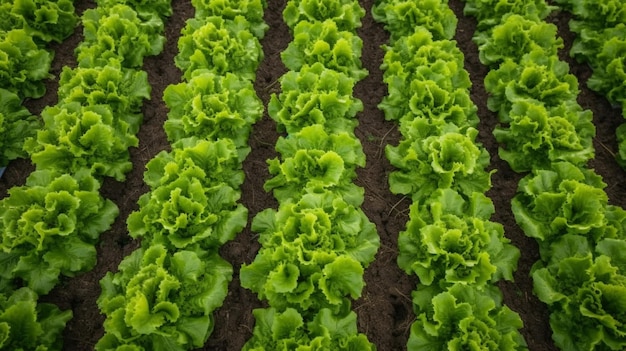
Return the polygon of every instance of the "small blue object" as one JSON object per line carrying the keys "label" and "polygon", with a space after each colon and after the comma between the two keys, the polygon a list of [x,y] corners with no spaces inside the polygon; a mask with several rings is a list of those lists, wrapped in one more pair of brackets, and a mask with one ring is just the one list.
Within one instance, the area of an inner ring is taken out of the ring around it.
{"label": "small blue object", "polygon": [[1,178],[6,168],[7,167],[0,167],[0,178]]}

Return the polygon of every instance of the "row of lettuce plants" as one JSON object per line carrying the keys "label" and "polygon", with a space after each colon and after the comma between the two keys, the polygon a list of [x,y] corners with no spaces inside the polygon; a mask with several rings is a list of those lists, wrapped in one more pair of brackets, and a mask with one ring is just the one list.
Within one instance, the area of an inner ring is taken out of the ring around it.
{"label": "row of lettuce plants", "polygon": [[[613,104],[621,109],[623,117],[626,118],[626,89],[624,85],[626,78],[626,3],[616,0],[599,1],[581,0],[558,0],[557,3],[572,13],[574,17],[569,23],[570,29],[577,34],[569,54],[580,62],[588,63],[594,71],[586,83],[589,88],[602,94]],[[617,129],[618,150],[617,159],[621,166],[626,169],[626,122]]]}
{"label": "row of lettuce plants", "polygon": [[492,186],[488,152],[477,140],[478,109],[469,97],[471,83],[468,72],[464,68],[464,57],[454,40],[457,18],[445,1],[385,0],[376,3],[372,11],[375,20],[382,23],[390,33],[390,44],[383,46],[385,53],[381,67],[388,92],[379,105],[387,120],[398,121],[401,138],[397,146],[386,146],[386,156],[397,169],[388,176],[391,192],[411,197],[409,220],[398,239],[398,265],[408,274],[415,274],[419,279],[419,285],[412,295],[416,319],[412,325],[407,350],[459,350],[470,349],[493,350],[526,350],[526,343],[519,331],[523,324],[519,315],[503,305],[501,293],[495,285],[500,279],[512,280],[520,253],[504,235],[503,225],[489,220],[495,210],[492,202],[484,193]]}
{"label": "row of lettuce plants", "polygon": [[0,177],[9,162],[14,159],[28,157],[22,147],[25,139],[34,135],[41,125],[39,118],[28,111],[22,104],[25,98],[40,98],[45,92],[44,80],[51,78],[50,69],[54,53],[48,47],[51,42],[61,42],[74,32],[78,20],[72,0],[51,1],[47,0],[22,0],[18,1],[0,1],[0,144]]}
{"label": "row of lettuce plants", "polygon": [[264,185],[265,191],[272,191],[279,204],[277,209],[267,209],[254,216],[251,229],[259,235],[260,249],[254,261],[241,267],[241,285],[256,293],[260,299],[266,300],[269,308],[253,310],[256,321],[252,337],[244,346],[243,350],[292,350],[299,349],[376,350],[364,334],[358,333],[356,315],[351,308],[351,300],[360,297],[364,286],[364,270],[373,260],[379,246],[379,238],[374,224],[370,222],[360,207],[364,199],[364,190],[353,183],[357,167],[365,166],[365,158],[360,141],[355,137],[356,115],[364,106],[352,93],[354,85],[367,74],[360,61],[362,42],[355,32],[365,11],[356,0],[289,0],[283,12],[283,17],[294,38],[280,56],[288,71],[280,78],[281,94],[271,96],[268,108],[270,117],[276,122],[279,132],[284,133],[275,144],[279,156],[267,161],[271,177]]}
{"label": "row of lettuce plants", "polygon": [[[49,72],[53,55],[47,46],[53,41],[61,42],[73,32],[77,22],[77,18],[72,1],[3,1],[0,6],[0,177],[10,161],[27,155],[23,148],[25,138],[32,137],[41,126],[40,120],[21,104],[25,98],[40,98],[46,92],[43,80],[51,77]],[[5,270],[0,280],[0,349],[34,349],[40,346],[48,347],[52,349],[60,349],[62,341],[60,334],[71,315],[69,311],[62,312],[55,305],[38,303],[38,296],[32,289],[13,286],[6,277],[13,275]],[[3,233],[3,242],[13,238],[5,238]]]}
{"label": "row of lettuce plants", "polygon": [[[76,49],[78,68],[64,67],[59,80],[58,103],[42,110],[43,127],[24,142],[24,148],[37,168],[27,179],[25,185],[9,189],[9,195],[0,201],[0,230],[2,234],[0,260],[3,264],[0,273],[0,287],[3,310],[1,347],[9,349],[62,349],[61,331],[72,315],[71,311],[61,312],[56,306],[36,303],[39,295],[46,294],[59,283],[61,276],[70,277],[93,268],[96,262],[96,246],[99,235],[110,227],[118,213],[117,205],[98,194],[103,176],[113,176],[121,181],[131,166],[127,148],[137,145],[136,133],[142,118],[140,112],[142,99],[150,97],[146,73],[140,70],[145,55],[157,54],[163,46],[163,24],[161,16],[168,16],[168,12],[154,13],[148,5],[112,0],[97,1],[97,8],[85,11],[82,18],[84,40]],[[28,14],[55,19],[53,12],[41,8]],[[32,10],[37,5],[28,1],[18,1],[14,3]]]}
{"label": "row of lettuce plants", "polygon": [[543,0],[531,2],[467,1],[465,13],[478,18],[478,30],[474,37],[479,48],[480,60],[491,69],[485,79],[485,88],[490,94],[487,107],[498,114],[501,124],[493,131],[497,141],[501,143],[500,156],[517,172],[530,172],[519,182],[517,195],[512,199],[512,209],[517,222],[527,235],[538,240],[541,259],[531,269],[535,295],[548,306],[555,345],[564,350],[623,350],[626,345],[626,255],[626,210],[609,204],[602,178],[585,165],[594,155],[592,140],[595,132],[590,111],[584,111],[576,101],[579,91],[577,78],[569,73],[568,65],[558,59],[557,51],[564,46],[562,39],[557,37],[557,27],[543,21],[553,8]]}
{"label": "row of lettuce plants", "polygon": [[247,225],[248,210],[238,202],[241,196],[240,187],[244,179],[242,163],[249,152],[248,138],[252,125],[263,116],[263,104],[257,96],[252,83],[263,54],[259,40],[264,36],[267,26],[263,21],[263,12],[266,4],[260,0],[215,2],[203,0],[192,0],[196,15],[187,21],[178,43],[179,52],[175,59],[176,66],[181,70],[184,82],[166,87],[163,98],[169,110],[164,129],[171,144],[171,151],[162,151],[147,163],[144,180],[151,190],[139,198],[139,209],[129,216],[127,223],[130,237],[141,239],[141,247],[122,260],[116,273],[109,272],[101,281],[102,292],[97,302],[106,319],[104,323],[105,334],[96,345],[96,350],[187,350],[203,347],[214,328],[213,312],[223,304],[233,273],[232,266],[218,255],[220,247],[239,233]]}

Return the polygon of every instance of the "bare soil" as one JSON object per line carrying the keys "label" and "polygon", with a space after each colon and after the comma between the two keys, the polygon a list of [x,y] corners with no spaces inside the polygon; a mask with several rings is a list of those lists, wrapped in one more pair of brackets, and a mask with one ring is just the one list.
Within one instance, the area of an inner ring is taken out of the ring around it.
{"label": "bare soil", "polygon": [[[373,21],[370,11],[374,0],[364,0],[360,3],[368,12],[358,33],[364,42],[362,60],[370,75],[356,85],[354,95],[364,102],[364,111],[357,116],[360,123],[356,130],[367,158],[367,166],[359,170],[356,182],[365,189],[364,211],[376,225],[381,239],[381,246],[375,261],[367,268],[365,275],[366,285],[362,297],[352,304],[359,318],[359,329],[381,350],[405,350],[410,326],[415,316],[412,310],[411,293],[418,283],[417,278],[408,276],[397,267],[397,237],[407,221],[409,199],[389,193],[386,176],[393,170],[384,156],[384,145],[397,143],[400,137],[395,124],[386,121],[377,106],[387,91],[379,68],[383,55],[381,45],[387,42],[388,36],[381,25]],[[129,214],[136,210],[138,197],[149,190],[142,180],[145,164],[160,151],[170,149],[162,127],[167,115],[167,109],[162,101],[163,89],[181,81],[181,73],[174,65],[178,38],[186,20],[194,15],[190,0],[173,0],[174,13],[166,23],[167,46],[159,56],[146,58],[144,68],[148,72],[153,97],[143,105],[144,122],[138,135],[140,142],[139,147],[130,149],[134,167],[124,183],[106,178],[101,190],[103,196],[115,202],[120,209],[120,215],[110,230],[102,234],[98,252],[98,263],[94,270],[76,277],[64,279],[61,284],[41,300],[58,304],[63,309],[72,309],[74,314],[64,333],[65,350],[91,350],[102,335],[104,318],[95,304],[100,293],[99,280],[109,271],[116,271],[120,261],[138,247],[138,243],[128,236],[125,221]],[[471,40],[476,26],[474,19],[463,16],[461,0],[450,0],[450,5],[459,17],[456,39],[465,56],[465,65],[473,82],[471,97],[478,107],[481,120],[479,139],[491,154],[491,167],[498,170],[492,177],[493,186],[487,195],[494,201],[496,212],[492,219],[504,225],[506,235],[522,252],[514,282],[500,283],[506,304],[521,315],[525,325],[522,331],[531,351],[556,350],[551,338],[546,306],[533,295],[529,269],[538,258],[537,243],[523,234],[515,222],[510,209],[510,201],[522,176],[513,172],[497,155],[497,145],[491,133],[497,123],[496,115],[486,109],[487,94],[482,83],[488,69],[479,62],[477,47]],[[566,45],[560,57],[570,63],[571,70],[579,79],[581,90],[579,101],[582,106],[593,111],[597,132],[595,141],[596,157],[590,164],[608,185],[606,189],[612,204],[626,207],[626,174],[616,163],[613,156],[617,149],[614,132],[617,126],[624,121],[618,109],[612,108],[606,100],[586,88],[585,83],[591,72],[586,65],[574,62],[567,56],[574,36],[567,28],[568,14],[556,12],[548,19],[557,25]],[[221,255],[234,266],[235,272],[225,303],[215,314],[216,327],[203,350],[239,350],[250,336],[255,322],[251,311],[264,305],[254,294],[240,286],[238,275],[240,265],[253,261],[259,246],[249,227],[222,248]],[[244,163],[246,180],[242,188],[242,203],[249,209],[250,219],[261,210],[278,206],[276,200],[262,189],[262,185],[269,177],[265,161],[275,156],[274,145],[278,137],[275,124],[266,114],[255,126],[250,139],[252,151]],[[286,72],[279,55],[292,39],[281,15],[287,0],[271,0],[264,16],[270,28],[262,42],[265,56],[258,70],[255,85],[258,94],[266,105],[271,94],[281,91],[277,80]],[[82,39],[82,28],[78,27],[74,35],[63,43],[52,47],[56,54],[52,71],[56,78],[48,82],[48,92],[43,98],[25,102],[32,113],[39,114],[45,106],[55,104],[57,100],[58,76],[63,66],[76,66],[73,49]],[[17,160],[10,164],[0,182],[0,198],[5,197],[9,188],[23,184],[33,167],[28,160]],[[94,0],[76,0],[78,13],[95,6]]]}

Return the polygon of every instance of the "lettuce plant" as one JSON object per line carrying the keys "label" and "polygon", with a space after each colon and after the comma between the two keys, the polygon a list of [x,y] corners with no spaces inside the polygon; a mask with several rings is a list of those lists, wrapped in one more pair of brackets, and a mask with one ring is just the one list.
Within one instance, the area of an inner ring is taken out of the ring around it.
{"label": "lettuce plant", "polygon": [[236,17],[241,16],[245,18],[249,25],[249,30],[259,39],[263,38],[269,26],[263,20],[264,13],[264,9],[267,5],[266,1],[262,0],[225,0],[221,1],[201,0],[192,0],[192,4],[195,10],[195,18],[205,18],[213,16],[218,16],[228,20],[235,20]]}
{"label": "lettuce plant", "polygon": [[53,169],[63,172],[75,172],[83,168],[91,170],[92,174],[102,177],[107,176],[113,177],[120,181],[124,180],[126,173],[132,169],[128,147],[139,145],[136,135],[139,120],[135,119],[128,121],[116,116],[108,105],[102,105],[82,106],[75,102],[69,104],[47,107],[42,113],[44,128],[38,131],[36,138],[31,138],[26,141],[24,147],[28,152],[37,169]]}
{"label": "lettuce plant", "polygon": [[404,143],[409,143],[412,141],[422,140],[433,136],[437,136],[449,133],[455,133],[466,134],[469,128],[474,128],[477,124],[477,115],[474,113],[469,117],[465,115],[464,110],[457,106],[452,106],[450,110],[446,111],[442,109],[442,113],[436,114],[439,110],[431,111],[424,111],[425,115],[414,115],[410,112],[403,116],[400,121],[399,130],[405,140]]}
{"label": "lettuce plant", "polygon": [[518,194],[512,199],[512,210],[516,220],[527,236],[540,240],[540,248],[544,249],[549,246],[551,242],[566,234],[582,235],[588,238],[592,246],[604,238],[612,238],[620,236],[626,226],[626,211],[620,208],[608,204],[607,194],[603,190],[606,185],[592,170],[583,169],[567,162],[557,162],[551,169],[537,170],[521,180],[518,186]]}
{"label": "lettuce plant", "polygon": [[202,19],[190,19],[182,32],[178,44],[179,52],[175,59],[176,66],[183,71],[185,80],[192,78],[193,72],[198,69],[207,69],[218,75],[223,75],[229,72],[250,80],[254,80],[257,68],[264,55],[258,38],[249,31],[250,26],[246,19],[239,16],[232,20],[226,20],[216,15]]}
{"label": "lettuce plant", "polygon": [[618,0],[605,0],[601,1],[585,0],[556,0],[556,2],[572,11],[578,20],[585,23],[585,25],[595,29],[613,27],[621,23],[626,23],[626,4]]}
{"label": "lettuce plant", "polygon": [[476,127],[478,123],[477,108],[470,98],[468,89],[444,89],[439,82],[430,79],[422,80],[414,80],[407,84],[401,77],[397,76],[389,80],[389,91],[378,106],[385,114],[386,119],[399,121],[403,136],[412,132],[410,125],[417,119],[421,119],[427,124],[432,126],[439,132],[438,126],[451,125],[463,130],[469,127]]}
{"label": "lettuce plant", "polygon": [[45,303],[38,303],[38,295],[28,288],[24,287],[8,293],[0,293],[0,348],[7,350],[61,350],[63,345],[62,332],[67,322],[72,316],[71,310],[61,311],[56,305]]}
{"label": "lettuce plant", "polygon": [[120,4],[124,4],[129,6],[136,11],[139,16],[144,19],[151,18],[155,14],[162,18],[168,17],[172,15],[172,11],[171,0],[96,0],[98,7],[107,8],[111,8],[116,5]]}
{"label": "lettuce plant", "polygon": [[299,22],[294,29],[294,39],[281,54],[282,61],[289,70],[298,71],[305,65],[312,65],[319,61],[324,67],[341,72],[356,80],[361,80],[369,73],[362,67],[361,58],[362,41],[355,33],[348,31],[340,31],[336,23],[330,19],[323,22]]}
{"label": "lettuce plant", "polygon": [[[592,74],[587,83],[589,88],[602,94],[613,104],[621,106],[622,115],[626,116],[626,90],[623,83],[626,76],[626,66],[624,58],[626,57],[626,7],[622,2],[611,0],[597,2],[584,0],[576,1],[557,1],[569,8],[574,14],[574,18],[569,22],[571,30],[578,35],[575,39],[569,54],[579,61],[589,63],[593,70]],[[617,161],[626,170],[626,139],[623,132],[625,127],[620,127],[617,132],[618,146]]]}
{"label": "lettuce plant", "polygon": [[[614,17],[612,22],[609,18],[602,17],[601,13],[605,11],[601,11],[597,14],[588,11],[585,16],[575,12],[575,17],[570,22],[570,29],[577,34],[571,49],[570,54],[580,61],[589,61],[593,66],[595,71],[598,62],[596,55],[605,48],[615,47],[615,42],[623,42],[623,36],[626,24],[623,13],[620,19]],[[614,11],[618,9],[609,1],[606,5],[608,11],[612,6]],[[626,14],[626,7],[621,10]],[[585,3],[590,3],[593,7],[593,3],[585,1]],[[617,53],[617,50],[612,51]]]}
{"label": "lettuce plant", "polygon": [[169,109],[168,118],[163,126],[171,143],[184,138],[195,136],[202,139],[213,140],[228,138],[232,140],[240,151],[242,158],[249,152],[248,139],[253,124],[261,118],[263,113],[263,104],[257,96],[251,81],[229,73],[224,76],[219,76],[209,71],[199,70],[187,82],[169,86],[164,90],[163,98]]}
{"label": "lettuce plant", "polygon": [[353,96],[353,91],[355,80],[342,73],[324,67],[322,63],[317,62],[311,66],[305,65],[298,71],[288,71],[280,80],[282,91],[279,96],[272,94],[268,107],[268,113],[277,123],[279,131],[285,131],[289,134],[296,133],[305,127],[315,124],[323,125],[325,130],[330,133],[352,132],[357,123],[355,117],[358,112],[362,111],[363,105],[361,101]]}
{"label": "lettuce plant", "polygon": [[388,159],[398,170],[391,173],[389,177],[390,188],[393,193],[411,195],[413,199],[419,199],[427,197],[434,191],[438,189],[451,188],[464,195],[468,195],[474,192],[485,193],[491,186],[490,173],[485,170],[489,162],[489,153],[475,141],[478,131],[469,127],[465,133],[451,132],[439,135],[433,135],[418,140],[405,139],[397,146],[387,146],[386,153]]}
{"label": "lettuce plant", "polygon": [[412,34],[417,28],[422,27],[431,32],[436,40],[445,39],[452,39],[455,33],[458,20],[452,9],[448,6],[447,1],[435,0],[416,1],[410,0],[378,0],[372,9],[372,13],[375,20],[385,25],[385,29],[391,34],[391,40],[393,41]]}
{"label": "lettuce plant", "polygon": [[[461,129],[468,127],[475,127],[478,123],[477,108],[470,98],[468,88],[458,87],[451,81],[445,75],[450,67],[457,67],[457,62],[447,63],[441,61],[432,70],[426,66],[422,66],[417,73],[419,76],[412,79],[401,75],[389,76],[385,78],[388,88],[388,93],[378,106],[385,114],[386,120],[399,120],[401,132],[405,135],[412,132],[410,125],[417,119],[423,120],[427,124],[434,127],[452,124]],[[434,71],[439,70],[443,72]]]}
{"label": "lettuce plant", "polygon": [[4,89],[0,89],[0,151],[0,167],[7,165],[9,161],[18,158],[27,156],[27,154],[23,149],[24,140],[35,135],[41,124],[38,118],[30,113],[26,108],[22,106],[22,101],[16,94]]}
{"label": "lettuce plant", "polygon": [[213,329],[214,323],[212,312],[222,304],[227,292],[227,287],[232,275],[232,267],[217,255],[184,250],[170,252],[161,245],[153,245],[135,251],[121,262],[117,273],[108,273],[100,282],[102,293],[97,301],[98,306],[106,318],[104,325],[105,333],[95,346],[95,350],[153,350],[157,351],[194,349],[203,346]]}
{"label": "lettuce plant", "polygon": [[28,287],[38,294],[44,294],[50,291],[58,281],[61,274],[70,277],[93,268],[96,262],[96,243],[100,234],[109,228],[118,214],[118,209],[114,203],[101,197],[99,191],[100,183],[91,176],[89,171],[82,169],[71,175],[48,170],[34,171],[27,179],[25,186],[10,188],[8,197],[0,200],[0,231],[2,235],[0,259],[3,263],[0,274],[3,279],[22,279]]}
{"label": "lettuce plant", "polygon": [[336,315],[327,309],[321,309],[309,322],[305,322],[304,318],[296,309],[287,308],[283,312],[271,307],[267,309],[257,309],[253,310],[256,322],[252,337],[243,347],[242,351],[259,351],[272,350],[276,351],[307,350],[332,350],[347,351],[351,350],[368,351],[375,351],[376,347],[368,341],[365,334],[358,333],[355,312],[349,312],[344,316]]}
{"label": "lettuce plant", "polygon": [[135,11],[127,5],[120,4],[110,7],[99,7],[95,9],[89,9],[84,12],[82,19],[84,39],[76,49],[77,59],[80,67],[105,67],[111,59],[119,60],[124,68],[142,68],[144,56],[155,55],[162,51],[165,38],[161,35],[164,25],[161,19],[155,14],[148,19],[141,19]]}
{"label": "lettuce plant", "polygon": [[515,61],[519,60],[525,55],[535,50],[543,51],[544,55],[549,56],[557,56],[558,50],[564,47],[563,39],[557,36],[557,25],[542,21],[534,20],[525,15],[515,14],[509,14],[502,18],[501,22],[488,31],[479,32],[475,35],[474,40],[477,44],[479,49],[479,57],[482,64],[489,66],[496,65],[501,63],[508,59]]}
{"label": "lettuce plant", "polygon": [[142,237],[143,241],[162,244],[173,250],[190,249],[197,247],[207,250],[216,250],[226,242],[233,239],[246,225],[248,212],[245,207],[237,202],[240,196],[240,192],[220,182],[209,188],[204,187],[198,178],[182,177],[176,181],[156,188],[139,198],[139,210],[130,214],[128,221],[129,233],[133,238]]}
{"label": "lettuce plant", "polygon": [[39,48],[27,31],[23,29],[15,29],[7,32],[0,30],[0,89],[5,89],[20,96],[20,98],[40,98],[45,92],[45,87],[43,80],[52,77],[49,72],[53,54],[42,48]]}
{"label": "lettuce plant", "polygon": [[352,0],[342,0],[338,1],[334,0],[290,0],[287,4],[283,12],[283,17],[287,25],[292,29],[299,23],[304,21],[311,22],[322,22],[329,19],[335,22],[340,30],[354,31],[361,26],[361,18],[365,15],[365,11],[360,5],[358,1]]}
{"label": "lettuce plant", "polygon": [[[143,71],[122,68],[121,63],[111,59],[105,67],[84,68],[80,67],[72,69],[65,66],[60,76],[58,93],[59,99],[59,105],[72,102],[78,102],[82,105],[109,105],[119,118],[130,120],[132,116],[120,116],[128,114],[136,114],[140,112],[144,99],[150,99],[151,88],[148,82],[147,73]],[[140,117],[136,115],[137,123],[140,123]]]}
{"label": "lettuce plant", "polygon": [[107,66],[96,68],[64,68],[60,76],[59,99],[57,106],[48,108],[42,113],[46,128],[39,132],[36,139],[30,139],[25,147],[36,159],[35,163],[44,167],[75,169],[82,167],[91,168],[98,176],[112,176],[121,181],[132,166],[128,157],[128,147],[137,145],[137,133],[142,117],[140,113],[143,100],[150,97],[150,86],[147,81],[146,72],[122,68],[120,62],[112,59]]}
{"label": "lettuce plant", "polygon": [[230,139],[221,139],[216,142],[201,141],[183,148],[174,148],[172,153],[161,152],[147,164],[146,178],[151,188],[150,192],[141,196],[139,200],[139,210],[130,214],[128,218],[128,229],[132,237],[142,237],[144,242],[163,245],[169,249],[176,250],[189,249],[215,250],[231,239],[244,228],[247,222],[248,210],[242,205],[237,203],[241,193],[236,190],[243,178],[236,152]]}
{"label": "lettuce plant", "polygon": [[592,121],[592,113],[588,110],[584,110],[575,102],[566,102],[554,107],[549,107],[532,100],[521,100],[514,102],[503,124],[496,127],[493,133],[497,141],[502,145],[499,149],[499,156],[508,163],[515,172],[522,172],[537,168],[549,168],[553,162],[565,161],[579,165],[583,165],[595,156],[595,152],[592,142],[595,135],[595,127]]}
{"label": "lettuce plant", "polygon": [[599,2],[586,0],[574,1],[562,1],[557,1],[569,8],[574,13],[574,18],[569,23],[570,29],[577,34],[569,54],[582,62],[587,62],[593,67],[593,72],[588,82],[590,88],[603,94],[613,103],[622,104],[622,109],[626,112],[626,92],[621,83],[625,76],[624,59],[626,51],[626,7],[621,1],[609,0]]}
{"label": "lettuce plant", "polygon": [[345,252],[362,264],[366,265],[372,262],[379,245],[379,240],[376,235],[375,226],[368,219],[360,208],[348,202],[345,198],[336,196],[330,192],[304,194],[297,202],[291,201],[281,203],[278,210],[268,209],[256,216],[253,223],[254,230],[260,233],[259,241],[264,248],[280,247],[283,243],[301,243],[304,248],[326,250],[337,250],[338,253]]}
{"label": "lettuce plant", "polygon": [[505,119],[508,112],[516,101],[532,99],[542,103],[548,108],[560,105],[565,102],[575,102],[579,92],[577,77],[569,73],[569,67],[567,63],[559,60],[558,56],[545,56],[543,50],[534,50],[525,56],[517,63],[510,59],[505,60],[498,68],[489,72],[485,79],[485,88],[491,95],[487,101],[488,107],[491,111],[497,111],[501,119]]}
{"label": "lettuce plant", "polygon": [[397,264],[409,274],[414,273],[418,276],[421,284],[438,286],[443,289],[457,283],[480,287],[503,278],[511,281],[521,252],[504,237],[502,225],[488,220],[495,211],[492,202],[481,193],[473,193],[466,199],[452,189],[441,189],[434,192],[426,201],[413,203],[410,208],[409,220],[405,231],[400,232],[398,240],[399,254]]}
{"label": "lettuce plant", "polygon": [[571,51],[572,55],[577,56],[581,54],[591,58],[590,63],[593,68],[593,72],[587,83],[589,88],[602,94],[612,103],[622,107],[622,115],[626,117],[626,89],[622,83],[626,78],[626,22],[614,28],[603,31],[596,40],[600,43],[598,49],[585,51],[581,46],[573,46]]}
{"label": "lettuce plant", "polygon": [[282,160],[278,158],[268,160],[269,172],[274,177],[266,181],[263,188],[267,191],[273,190],[276,198],[281,202],[290,198],[296,198],[303,194],[310,192],[332,191],[342,195],[352,204],[359,205],[363,200],[363,190],[354,184],[353,180],[356,176],[356,166],[365,166],[365,157],[359,140],[349,133],[327,134],[322,125],[315,125],[303,128],[299,133],[279,138],[276,144],[276,149],[281,155]]}
{"label": "lettuce plant", "polygon": [[387,119],[399,120],[401,125],[416,118],[422,118],[455,123],[459,126],[465,125],[474,126],[478,123],[475,106],[468,95],[471,84],[468,73],[463,68],[463,55],[454,42],[447,40],[433,40],[430,32],[423,28],[418,28],[412,35],[396,40],[393,45],[385,47],[385,54],[381,68],[384,72],[383,79],[388,86],[388,94],[383,99],[379,106],[384,112]]}
{"label": "lettuce plant", "polygon": [[281,202],[278,210],[268,209],[259,213],[252,222],[252,230],[259,233],[261,248],[252,264],[244,264],[241,269],[241,285],[257,293],[260,298],[268,300],[269,305],[281,311],[288,307],[294,308],[307,316],[322,308],[329,308],[335,313],[342,311],[350,305],[348,297],[355,298],[360,296],[364,283],[363,276],[364,268],[372,261],[379,246],[379,240],[375,227],[360,209],[331,192],[304,194],[299,200]]}
{"label": "lettuce plant", "polygon": [[199,178],[204,186],[211,186],[217,183],[224,183],[234,188],[238,188],[243,183],[244,177],[237,151],[233,142],[226,138],[215,141],[211,141],[194,138],[185,138],[173,144],[171,152],[162,151],[147,163],[144,175],[144,180],[151,189],[176,181],[181,177],[190,176]]}
{"label": "lettuce plant", "polygon": [[551,5],[545,0],[465,0],[464,14],[474,17],[478,20],[478,30],[482,31],[495,26],[501,22],[507,14],[515,14],[524,16],[527,20],[539,21],[545,19],[556,7]]}
{"label": "lettuce plant", "polygon": [[570,55],[581,61],[587,61],[591,62],[595,69],[597,59],[595,55],[603,50],[604,46],[610,48],[616,44],[608,44],[612,40],[619,42],[623,41],[623,34],[625,29],[626,23],[620,22],[610,25],[602,20],[598,22],[576,17],[570,21],[570,29],[577,34],[571,47]]}
{"label": "lettuce plant", "polygon": [[538,264],[533,269],[534,290],[541,301],[547,303],[551,312],[550,319],[555,344],[562,349],[578,351],[586,350],[623,350],[626,346],[626,317],[624,313],[626,306],[626,255],[626,243],[623,238],[619,239],[604,239],[594,247],[590,246],[586,237],[573,234],[568,234],[554,242],[550,259],[545,266]]}
{"label": "lettuce plant", "polygon": [[502,297],[496,287],[490,286],[480,289],[470,285],[457,284],[443,291],[433,287],[420,288],[412,294],[417,320],[412,324],[408,344],[408,350],[445,350],[458,351],[471,349],[496,351],[506,351],[527,350],[527,345],[519,331],[524,325],[519,315],[502,304]]}
{"label": "lettuce plant", "polygon": [[77,23],[77,17],[72,0],[60,0],[56,1],[44,0],[16,0],[14,1],[3,1],[0,5],[0,13],[4,14],[0,20],[0,31],[9,31],[13,29],[24,29],[29,36],[40,42],[47,43],[51,41],[61,42],[71,34],[73,33]]}
{"label": "lettuce plant", "polygon": [[463,68],[464,56],[454,40],[435,40],[432,33],[419,26],[411,35],[405,36],[393,42],[392,46],[384,46],[385,54],[381,68],[384,72],[384,81],[389,84],[388,78],[398,77],[407,84],[415,80],[432,80],[437,82],[442,89],[469,89],[471,85],[468,72]]}

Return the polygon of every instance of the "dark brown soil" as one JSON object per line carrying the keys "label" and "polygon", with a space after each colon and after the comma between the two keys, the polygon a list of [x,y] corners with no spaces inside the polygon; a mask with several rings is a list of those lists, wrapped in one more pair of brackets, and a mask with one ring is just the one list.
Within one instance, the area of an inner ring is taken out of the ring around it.
{"label": "dark brown soil", "polygon": [[[380,350],[405,350],[410,326],[414,318],[410,292],[416,287],[417,279],[407,275],[396,266],[398,232],[403,230],[407,219],[409,200],[389,193],[386,176],[393,170],[383,153],[385,144],[397,144],[400,136],[394,123],[386,122],[382,113],[376,106],[387,92],[379,67],[382,61],[383,52],[380,46],[388,41],[388,34],[371,17],[372,0],[365,0],[360,3],[368,12],[358,33],[364,42],[362,60],[370,75],[357,85],[353,94],[364,102],[364,111],[358,115],[360,123],[356,130],[367,157],[367,166],[359,170],[356,182],[365,189],[364,211],[377,226],[382,243],[375,261],[366,270],[365,279],[367,284],[362,297],[352,305],[359,317],[359,327]],[[121,213],[111,230],[102,234],[97,265],[93,271],[71,279],[67,279],[42,300],[56,303],[63,309],[73,309],[74,317],[68,324],[64,334],[65,350],[91,350],[103,333],[103,318],[95,304],[100,292],[99,281],[107,271],[115,271],[120,261],[139,245],[127,235],[125,220],[136,209],[139,196],[148,190],[142,179],[145,164],[160,151],[170,148],[162,128],[168,112],[161,98],[166,86],[180,82],[181,73],[174,65],[178,38],[185,21],[194,14],[190,1],[173,0],[174,13],[166,24],[167,45],[162,55],[144,60],[152,88],[152,99],[144,105],[144,123],[139,133],[140,146],[131,150],[134,167],[124,183],[108,179],[102,185],[102,195],[119,205]],[[526,326],[522,331],[531,351],[556,350],[552,341],[546,307],[532,294],[532,282],[529,276],[530,267],[538,258],[537,246],[534,240],[526,237],[516,224],[510,209],[510,201],[522,175],[516,174],[497,156],[497,146],[491,133],[497,122],[495,114],[487,110],[483,81],[488,69],[479,62],[476,45],[471,41],[476,22],[462,14],[462,0],[449,0],[459,20],[456,38],[466,56],[465,64],[474,84],[470,95],[478,107],[481,120],[479,139],[492,155],[491,167],[498,170],[493,176],[493,188],[488,194],[495,204],[496,213],[492,219],[503,224],[507,236],[522,252],[514,282],[500,283],[506,305],[520,314]],[[597,132],[595,141],[596,157],[590,164],[604,179],[608,185],[606,189],[612,204],[626,207],[626,173],[618,167],[613,157],[617,149],[614,130],[623,120],[618,109],[613,109],[605,99],[586,89],[585,83],[591,73],[588,67],[571,61],[567,53],[573,38],[567,27],[568,14],[556,13],[549,20],[558,25],[566,46],[560,57],[570,63],[572,73],[578,76],[581,89],[579,100],[582,106],[593,111]],[[234,266],[235,274],[223,306],[215,313],[216,327],[204,350],[239,350],[250,336],[254,323],[252,309],[264,306],[254,294],[240,286],[238,276],[240,265],[253,261],[259,246],[248,226],[234,241],[224,245],[221,255]],[[250,141],[252,151],[244,163],[246,180],[242,188],[242,203],[249,209],[250,218],[263,209],[277,206],[275,199],[263,190],[262,185],[269,176],[265,161],[275,156],[274,144],[278,136],[274,122],[267,115],[255,125]],[[262,41],[265,57],[258,71],[255,86],[260,97],[266,105],[271,94],[279,91],[278,79],[286,71],[278,56],[292,39],[281,15],[286,0],[271,0],[265,17],[270,29]],[[33,168],[29,161],[19,160],[11,163],[0,182],[0,198],[5,196],[10,187],[22,184]],[[79,27],[75,34],[65,42],[52,48],[57,52],[52,72],[57,78],[62,66],[75,66],[73,50],[82,38]],[[46,106],[56,103],[57,81],[48,82],[48,92],[43,98],[26,102],[27,107],[36,115]],[[93,0],[76,0],[79,13],[95,5]]]}

